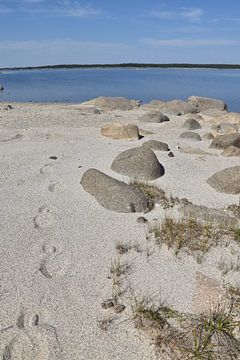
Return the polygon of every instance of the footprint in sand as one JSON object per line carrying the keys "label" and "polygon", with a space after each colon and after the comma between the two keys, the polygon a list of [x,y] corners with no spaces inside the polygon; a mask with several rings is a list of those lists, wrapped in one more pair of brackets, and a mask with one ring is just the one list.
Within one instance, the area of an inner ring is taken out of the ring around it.
{"label": "footprint in sand", "polygon": [[44,175],[48,175],[52,173],[53,171],[53,164],[51,163],[47,163],[49,164],[46,164],[40,169],[40,173]]}
{"label": "footprint in sand", "polygon": [[56,329],[54,326],[45,323],[41,323],[40,318],[38,314],[30,314],[22,310],[17,320],[16,327],[16,334],[5,348],[3,354],[3,360],[62,360],[62,355],[61,346],[58,337]]}
{"label": "footprint in sand", "polygon": [[59,193],[64,191],[65,187],[62,183],[56,182],[57,183],[52,183],[48,186],[48,190],[51,192],[55,192]]}
{"label": "footprint in sand", "polygon": [[39,228],[44,229],[52,225],[53,221],[53,210],[46,206],[43,206],[39,208],[39,213],[34,219],[34,224],[36,228]]}
{"label": "footprint in sand", "polygon": [[46,255],[46,257],[41,261],[40,265],[39,270],[43,276],[49,279],[52,279],[58,277],[64,277],[67,272],[69,265],[68,261],[63,251],[61,251],[55,246],[51,246],[47,244],[46,244],[44,245],[43,246],[43,251]]}

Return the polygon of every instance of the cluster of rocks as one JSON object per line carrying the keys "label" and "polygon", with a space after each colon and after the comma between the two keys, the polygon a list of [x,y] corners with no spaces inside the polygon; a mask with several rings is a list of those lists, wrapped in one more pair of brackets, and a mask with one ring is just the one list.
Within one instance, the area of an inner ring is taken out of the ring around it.
{"label": "cluster of rocks", "polygon": [[[147,111],[137,119],[141,122],[158,124],[169,121],[169,115],[186,115],[186,120],[182,126],[185,131],[180,134],[179,138],[185,141],[211,141],[210,149],[222,150],[222,155],[227,157],[232,156],[240,156],[240,134],[238,128],[240,117],[235,121],[231,123],[227,110],[227,106],[223,101],[201,97],[191,96],[185,101],[177,100],[169,101],[153,100],[149,104],[141,105],[140,101],[126,99],[122,97],[113,98],[101,97],[91,100],[83,104],[84,109],[94,109],[94,113],[104,111],[120,110],[124,111],[136,109],[140,106]],[[107,209],[119,212],[147,212],[151,206],[147,197],[141,190],[129,184],[111,177],[96,169],[90,169],[82,176],[81,183],[84,189],[98,201],[101,205]],[[174,156],[166,143],[155,140],[147,140],[140,146],[122,152],[112,161],[111,170],[117,173],[138,181],[147,181],[156,179],[164,175],[164,167],[159,162],[154,151],[167,151],[170,158]],[[235,194],[240,193],[240,166],[235,166],[218,172],[208,179],[207,183],[219,192]],[[141,139],[140,131],[137,125],[131,124],[124,124],[117,122],[109,122],[101,126],[101,135],[116,140],[136,140]],[[213,116],[217,118],[221,115],[221,122],[212,126],[212,130],[219,133],[215,138],[212,133],[206,133],[201,136],[197,131],[202,129],[200,122],[204,121],[203,116]],[[181,152],[203,155],[217,155],[214,153],[209,153],[199,149],[180,148]],[[228,116],[224,121],[223,116]],[[213,217],[218,215],[213,212]]]}

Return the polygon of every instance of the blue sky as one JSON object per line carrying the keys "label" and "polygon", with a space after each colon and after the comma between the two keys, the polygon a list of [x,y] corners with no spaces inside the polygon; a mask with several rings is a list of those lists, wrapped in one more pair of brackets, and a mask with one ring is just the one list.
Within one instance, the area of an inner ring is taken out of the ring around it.
{"label": "blue sky", "polygon": [[119,63],[123,62],[186,63],[240,63],[240,0],[167,0],[163,1],[151,0],[82,0],[0,0],[0,67],[44,65],[48,64],[77,63]]}

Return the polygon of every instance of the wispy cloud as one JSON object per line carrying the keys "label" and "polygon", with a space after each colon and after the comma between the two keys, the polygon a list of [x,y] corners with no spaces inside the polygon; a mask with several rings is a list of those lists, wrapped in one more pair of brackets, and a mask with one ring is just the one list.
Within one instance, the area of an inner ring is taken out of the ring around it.
{"label": "wispy cloud", "polygon": [[200,22],[204,12],[201,8],[182,8],[178,11],[152,11],[149,13],[149,17],[150,16],[161,19],[171,19],[169,20],[176,19],[184,19],[194,23]]}
{"label": "wispy cloud", "polygon": [[150,38],[147,38],[140,40],[141,43],[156,47],[187,47],[212,46],[210,47],[219,46],[233,46],[240,45],[240,40],[228,39],[160,39]]}
{"label": "wispy cloud", "polygon": [[10,3],[8,0],[8,7],[4,5],[0,6],[0,13],[14,12],[39,13],[55,16],[78,17],[82,18],[87,17],[95,17],[99,16],[103,14],[102,10],[82,1],[72,0],[52,0],[51,2],[46,0],[21,0],[16,3],[10,0]]}

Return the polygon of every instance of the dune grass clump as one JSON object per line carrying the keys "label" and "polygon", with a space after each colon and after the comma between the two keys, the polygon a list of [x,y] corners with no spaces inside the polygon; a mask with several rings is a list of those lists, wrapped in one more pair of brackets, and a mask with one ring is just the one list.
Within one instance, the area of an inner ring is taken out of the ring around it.
{"label": "dune grass clump", "polygon": [[[165,209],[173,207],[175,204],[179,204],[180,202],[179,198],[175,198],[171,196],[169,198],[166,194],[165,191],[156,186],[151,184],[147,181],[145,181],[134,179],[135,180],[131,180],[129,184],[133,187],[138,189],[144,193],[145,195],[149,200],[152,205],[152,207],[157,203],[159,204]],[[187,202],[186,198],[181,200]]]}
{"label": "dune grass clump", "polygon": [[227,246],[232,241],[236,241],[236,232],[238,235],[238,230],[229,227],[225,227],[208,222],[201,222],[192,218],[186,218],[177,220],[167,217],[161,222],[155,223],[149,230],[154,236],[157,245],[165,244],[169,249],[173,249],[176,255],[182,250],[184,250],[189,254],[196,254],[199,260],[205,254],[207,253],[210,248],[217,246],[220,244]]}
{"label": "dune grass clump", "polygon": [[166,244],[169,249],[174,249],[176,255],[181,249],[185,249],[189,252],[194,252],[199,251],[205,253],[207,252],[211,245],[211,241],[217,239],[213,226],[210,224],[203,224],[194,219],[188,218],[190,219],[175,220],[171,218],[166,217],[162,223],[156,224],[151,228],[150,227],[150,232],[153,233],[157,244]]}
{"label": "dune grass clump", "polygon": [[137,328],[147,332],[155,348],[158,359],[187,360],[188,359],[214,360],[228,360],[239,359],[240,351],[240,342],[237,336],[240,329],[240,322],[236,319],[231,306],[226,310],[219,306],[213,311],[207,314],[196,315],[186,314],[181,314],[169,307],[163,305],[157,306],[153,305],[150,301],[145,299],[138,301],[135,299],[132,307],[134,324]]}

